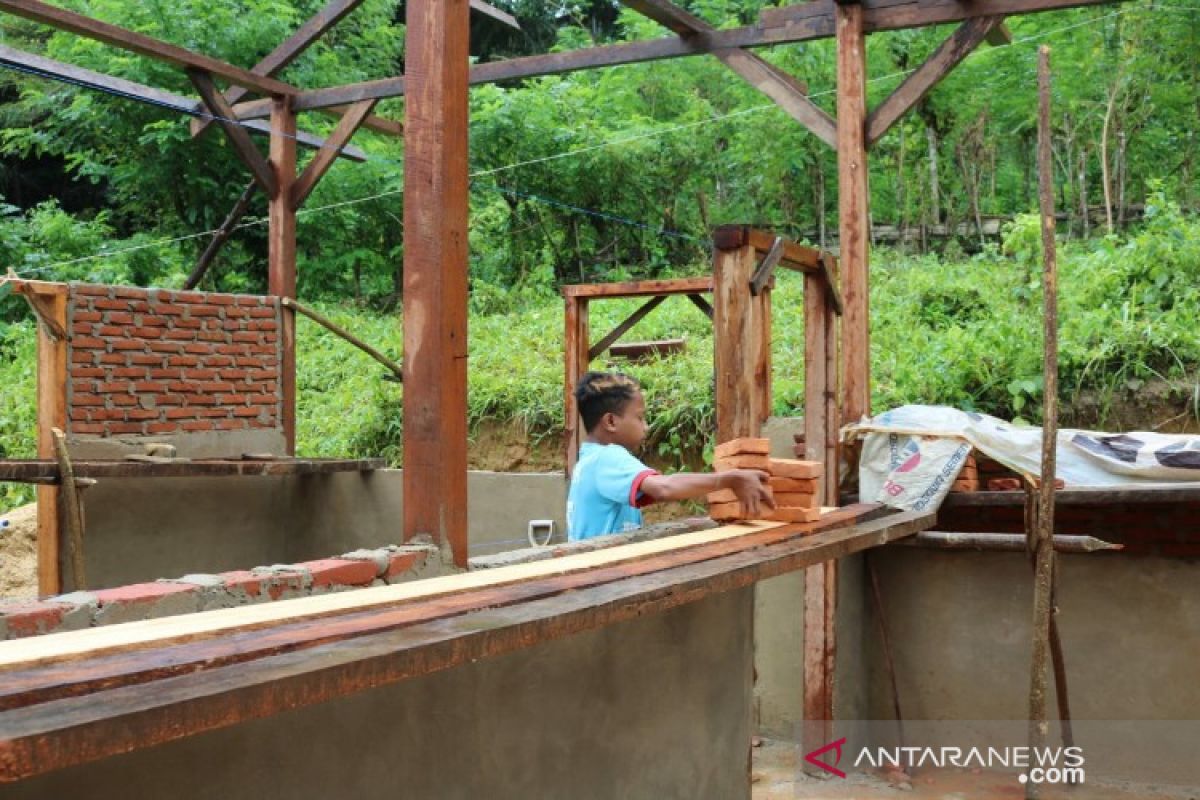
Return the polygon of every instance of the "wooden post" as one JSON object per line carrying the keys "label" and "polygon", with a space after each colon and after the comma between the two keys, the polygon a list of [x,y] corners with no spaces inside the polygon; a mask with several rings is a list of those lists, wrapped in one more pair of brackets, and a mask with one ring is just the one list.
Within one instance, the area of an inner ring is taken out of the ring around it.
{"label": "wooden post", "polygon": [[[291,202],[291,188],[296,176],[296,117],[287,98],[275,98],[272,106],[269,160],[275,177],[275,193],[269,197],[269,294],[281,298],[296,298],[296,214]],[[282,404],[282,420],[288,456],[295,456],[296,365],[295,360],[295,312],[284,306],[281,310],[281,343],[282,357],[280,381]]]}
{"label": "wooden post", "polygon": [[844,356],[842,418],[854,423],[870,410],[869,292],[868,288],[869,264],[869,198],[866,142],[865,43],[862,6],[856,3],[834,4],[837,44],[837,147],[838,161],[840,254],[842,289],[845,306],[843,321]]}
{"label": "wooden post", "polygon": [[713,286],[714,296],[714,353],[716,392],[717,441],[721,442],[740,437],[758,437],[770,405],[770,359],[769,314],[770,290],[766,289],[757,296],[750,294],[750,282],[757,264],[756,252],[745,228],[734,234],[727,228],[715,237]]}
{"label": "wooden post", "polygon": [[467,567],[467,299],[469,5],[467,0],[409,0],[406,11],[406,91],[405,118],[403,323],[404,335],[404,540],[426,533],[440,544],[449,543],[457,566]]}
{"label": "wooden post", "polygon": [[[37,443],[38,458],[55,459],[56,451],[53,429],[68,430],[66,393],[67,379],[67,340],[53,338],[44,325],[39,325],[37,352],[37,406],[38,410]],[[37,567],[38,593],[43,596],[62,592],[61,531],[58,486],[38,486],[37,491]],[[37,289],[40,307],[48,311],[51,319],[64,331],[68,331],[67,314],[67,289],[65,285],[48,286],[45,293]]]}
{"label": "wooden post", "polygon": [[584,433],[574,398],[574,389],[580,378],[587,372],[589,364],[589,313],[588,298],[575,295],[566,295],[565,300],[565,336],[564,340],[565,356],[565,428],[566,472],[569,477],[578,458],[578,453],[584,437]]}
{"label": "wooden post", "polygon": [[[1047,665],[1055,557],[1053,542],[1057,425],[1057,276],[1050,117],[1050,79],[1049,48],[1043,45],[1039,50],[1038,73],[1039,110],[1038,129],[1039,202],[1042,221],[1044,338],[1043,349],[1044,389],[1041,479],[1034,526],[1029,532],[1035,563],[1031,679],[1029,701],[1029,745],[1032,750],[1046,747],[1049,730],[1046,708],[1048,684]],[[1026,798],[1039,797],[1039,785],[1030,779],[1026,784]]]}

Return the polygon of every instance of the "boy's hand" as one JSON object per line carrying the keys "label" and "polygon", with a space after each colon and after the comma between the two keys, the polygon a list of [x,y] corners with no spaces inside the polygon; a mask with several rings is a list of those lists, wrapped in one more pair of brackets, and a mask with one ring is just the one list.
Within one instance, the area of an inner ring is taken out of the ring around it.
{"label": "boy's hand", "polygon": [[735,493],[750,518],[756,518],[761,515],[763,507],[774,509],[775,504],[769,484],[769,474],[760,470],[746,469],[736,469],[719,473],[723,480],[724,486]]}

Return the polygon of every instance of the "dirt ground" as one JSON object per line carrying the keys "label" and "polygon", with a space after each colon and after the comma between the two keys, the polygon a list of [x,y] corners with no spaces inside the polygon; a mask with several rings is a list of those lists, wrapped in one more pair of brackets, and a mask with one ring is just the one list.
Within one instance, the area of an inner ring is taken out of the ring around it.
{"label": "dirt ground", "polygon": [[[792,742],[763,739],[761,745],[752,749],[752,800],[1023,800],[1024,788],[1012,774],[992,771],[954,769],[924,769],[905,782],[902,775],[891,776],[892,782],[879,775],[851,771],[844,780],[833,776],[828,779],[809,777],[800,771],[801,756],[799,746]],[[1040,795],[1043,800],[1200,800],[1200,788],[1192,791],[1171,788],[1098,781],[1090,777],[1084,784],[1077,786],[1044,786]]]}
{"label": "dirt ground", "polygon": [[0,514],[0,519],[9,522],[8,526],[0,528],[0,598],[28,598],[36,596],[36,504],[30,504]]}

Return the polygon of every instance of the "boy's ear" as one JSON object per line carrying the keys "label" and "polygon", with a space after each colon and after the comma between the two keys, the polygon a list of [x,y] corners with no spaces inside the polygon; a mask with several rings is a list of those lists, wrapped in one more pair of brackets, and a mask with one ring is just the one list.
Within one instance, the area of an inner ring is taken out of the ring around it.
{"label": "boy's ear", "polygon": [[601,419],[601,424],[605,429],[610,431],[615,429],[615,425],[616,415],[612,412],[606,412]]}

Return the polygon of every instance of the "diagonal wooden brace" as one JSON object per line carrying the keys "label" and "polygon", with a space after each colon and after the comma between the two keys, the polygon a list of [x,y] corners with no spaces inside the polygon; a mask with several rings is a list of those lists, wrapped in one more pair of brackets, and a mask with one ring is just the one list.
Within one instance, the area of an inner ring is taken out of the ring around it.
{"label": "diagonal wooden brace", "polygon": [[749,283],[751,295],[757,297],[770,282],[773,276],[775,268],[780,262],[783,255],[785,244],[783,237],[776,237],[772,245],[754,272]]}
{"label": "diagonal wooden brace", "polygon": [[256,182],[270,199],[278,194],[278,183],[271,165],[254,144],[245,128],[237,122],[237,116],[228,102],[215,85],[210,74],[201,70],[189,69],[187,73],[206,104],[229,139],[235,151],[250,170]]}
{"label": "diagonal wooden brace", "polygon": [[293,210],[300,208],[339,155],[341,150],[364,122],[378,101],[371,99],[353,104],[292,186],[290,202]]}

